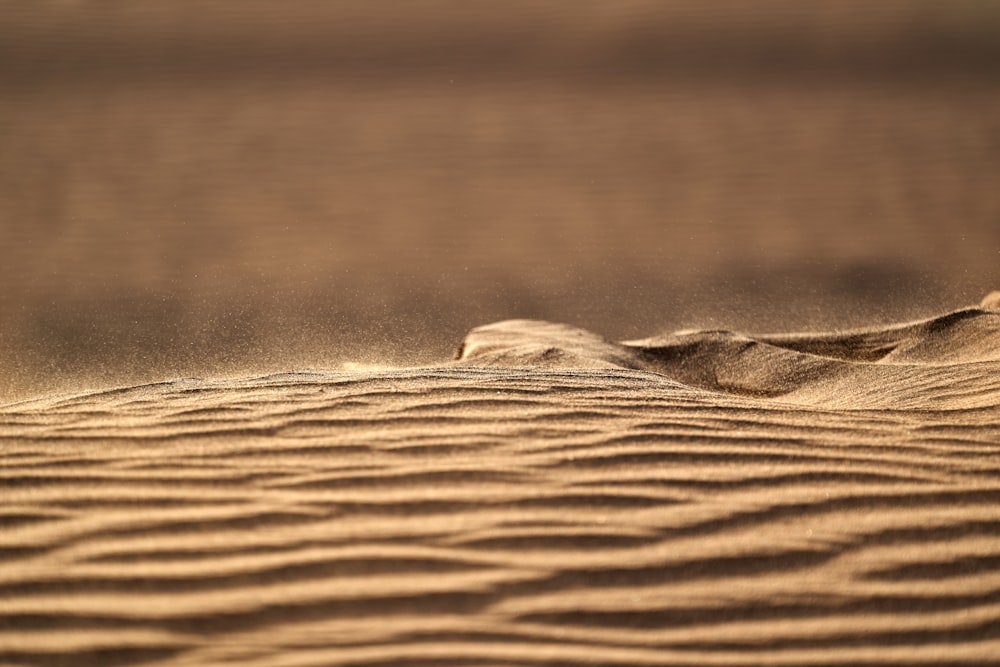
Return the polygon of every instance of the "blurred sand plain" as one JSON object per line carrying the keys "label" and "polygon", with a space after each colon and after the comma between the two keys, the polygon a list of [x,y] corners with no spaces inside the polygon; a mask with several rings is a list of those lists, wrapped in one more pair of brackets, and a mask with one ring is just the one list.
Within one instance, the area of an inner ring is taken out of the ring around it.
{"label": "blurred sand plain", "polygon": [[360,362],[415,363],[446,358],[468,328],[499,318],[528,317],[570,322],[620,340],[680,327],[725,326],[747,330],[826,328],[922,316],[972,302],[1000,282],[1000,13],[992,2],[808,3],[568,2],[483,4],[429,1],[386,7],[376,3],[101,3],[43,2],[5,5],[0,34],[0,277],[0,402],[46,392],[196,375],[211,376]]}

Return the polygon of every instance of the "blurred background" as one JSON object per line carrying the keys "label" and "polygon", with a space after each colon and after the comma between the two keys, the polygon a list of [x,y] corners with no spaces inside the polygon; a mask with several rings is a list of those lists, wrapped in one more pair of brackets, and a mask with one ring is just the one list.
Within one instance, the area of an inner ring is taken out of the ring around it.
{"label": "blurred background", "polygon": [[928,315],[977,301],[1000,284],[1000,4],[992,0],[855,1],[743,0],[712,2],[655,0],[471,2],[464,0],[241,2],[36,0],[0,2],[0,402],[46,393],[187,376],[207,377],[358,363],[425,363],[448,359],[469,327],[506,317],[535,317],[577,324],[619,339],[696,326],[770,330],[846,327]]}

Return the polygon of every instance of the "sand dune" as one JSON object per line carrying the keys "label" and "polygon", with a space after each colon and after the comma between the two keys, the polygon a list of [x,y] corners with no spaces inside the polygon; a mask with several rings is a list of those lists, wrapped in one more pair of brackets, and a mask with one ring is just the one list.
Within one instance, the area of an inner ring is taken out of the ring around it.
{"label": "sand dune", "polygon": [[525,320],[513,320],[480,327],[470,332],[458,354],[459,362],[466,365],[619,368],[650,371],[689,386],[728,394],[781,399],[789,403],[828,408],[964,408],[996,406],[1000,399],[1000,312],[991,307],[996,299],[996,292],[985,299],[981,307],[963,309],[922,321],[890,327],[824,334],[746,335],[729,331],[683,331],[670,335],[612,344],[596,334],[565,325]]}
{"label": "sand dune", "polygon": [[520,320],[479,327],[468,335],[455,362],[424,368],[289,373],[237,380],[183,380],[33,400],[0,407],[0,664],[121,664],[361,665],[444,664],[508,665],[1000,664],[1000,313],[989,299],[981,306],[899,326],[826,334],[748,335],[725,331],[686,332],[618,344],[569,326]]}

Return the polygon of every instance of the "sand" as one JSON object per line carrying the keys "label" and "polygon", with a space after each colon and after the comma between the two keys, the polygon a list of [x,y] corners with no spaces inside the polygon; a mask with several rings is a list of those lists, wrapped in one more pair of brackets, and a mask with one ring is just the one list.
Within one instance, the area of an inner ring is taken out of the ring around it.
{"label": "sand", "polygon": [[0,663],[18,665],[328,665],[470,664],[488,665],[1000,664],[1000,314],[995,293],[979,306],[901,325],[827,334],[748,335],[726,331],[689,331],[619,344],[566,325],[520,320],[479,327],[468,334],[455,360],[430,367],[296,372],[243,379],[185,379],[88,393],[45,397],[0,407]]}
{"label": "sand", "polygon": [[0,38],[0,404],[55,392],[146,383],[169,377],[243,376],[361,361],[413,366],[443,360],[471,327],[513,317],[568,322],[622,341],[677,327],[727,327],[745,331],[825,330],[913,319],[975,301],[1000,280],[1000,22],[995,4],[981,0],[806,3],[794,0],[739,0],[734,3],[650,0],[471,3],[460,0],[418,0],[392,9],[346,0],[303,0],[294,4],[246,0],[235,6],[192,0],[149,3],[34,1],[2,13]]}

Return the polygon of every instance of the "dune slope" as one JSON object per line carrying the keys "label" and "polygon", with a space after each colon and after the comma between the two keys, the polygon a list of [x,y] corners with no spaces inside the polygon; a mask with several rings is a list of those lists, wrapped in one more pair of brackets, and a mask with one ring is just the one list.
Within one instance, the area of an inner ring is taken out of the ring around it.
{"label": "dune slope", "polygon": [[471,331],[456,362],[435,368],[294,373],[238,380],[185,380],[31,401],[0,407],[0,663],[20,665],[326,665],[474,664],[495,665],[1000,664],[1000,460],[999,313],[979,307],[907,325],[841,334],[751,336],[727,332],[690,332],[619,344],[567,326],[515,320]]}

